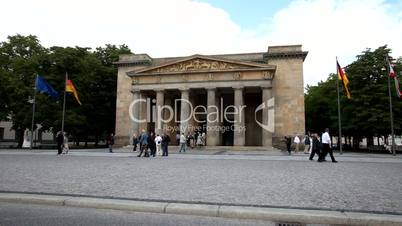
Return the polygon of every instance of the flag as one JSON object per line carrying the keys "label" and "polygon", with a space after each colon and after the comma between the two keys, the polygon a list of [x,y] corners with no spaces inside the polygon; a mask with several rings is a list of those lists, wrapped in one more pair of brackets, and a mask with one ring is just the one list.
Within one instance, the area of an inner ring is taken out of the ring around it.
{"label": "flag", "polygon": [[349,99],[351,99],[351,94],[350,94],[348,86],[349,86],[349,81],[346,74],[337,61],[337,66],[338,78],[342,83],[343,88],[345,96]]}
{"label": "flag", "polygon": [[80,105],[82,105],[79,99],[78,94],[71,80],[66,80],[66,86],[65,91],[71,93],[73,93],[74,96],[77,101]]}
{"label": "flag", "polygon": [[387,62],[389,69],[389,77],[394,79],[394,80],[396,91],[398,98],[402,98],[402,91],[400,89],[399,84],[399,80],[387,56]]}
{"label": "flag", "polygon": [[45,80],[45,79],[38,75],[37,74],[35,85],[36,90],[41,93],[47,93],[53,100],[57,100],[59,99],[59,95],[58,92],[53,89]]}

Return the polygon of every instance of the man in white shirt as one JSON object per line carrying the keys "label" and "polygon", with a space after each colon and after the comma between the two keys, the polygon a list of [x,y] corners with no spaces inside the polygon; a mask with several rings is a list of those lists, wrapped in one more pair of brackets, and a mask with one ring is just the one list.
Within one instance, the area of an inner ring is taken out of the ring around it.
{"label": "man in white shirt", "polygon": [[299,150],[300,139],[297,134],[294,139],[295,147],[295,152],[296,154]]}
{"label": "man in white shirt", "polygon": [[186,150],[186,136],[185,138],[184,133],[182,133],[180,137],[180,148],[179,152],[183,152],[181,151],[185,152]]}
{"label": "man in white shirt", "polygon": [[161,146],[162,142],[162,138],[158,133],[157,135],[154,141],[155,141],[156,147],[156,151],[158,156],[162,156]]}
{"label": "man in white shirt", "polygon": [[331,139],[329,134],[329,130],[330,129],[326,128],[324,134],[323,132],[321,140],[322,146],[322,154],[320,155],[319,162],[326,161],[325,159],[327,154],[329,153],[331,158],[332,162],[336,163],[337,162],[334,157],[333,154],[333,152],[331,146]]}

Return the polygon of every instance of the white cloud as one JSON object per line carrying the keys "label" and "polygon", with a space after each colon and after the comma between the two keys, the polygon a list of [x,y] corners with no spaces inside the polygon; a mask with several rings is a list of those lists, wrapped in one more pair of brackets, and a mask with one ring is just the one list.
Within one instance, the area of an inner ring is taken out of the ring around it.
{"label": "white cloud", "polygon": [[342,65],[350,63],[354,57],[367,47],[374,48],[387,43],[394,51],[394,56],[402,56],[402,17],[401,4],[389,5],[379,0],[369,0],[365,1],[355,0],[344,1],[338,0],[296,0],[286,8],[279,11],[264,24],[259,25],[253,30],[245,30],[232,21],[228,13],[223,10],[204,3],[187,0],[132,0],[103,0],[93,1],[71,0],[14,0],[5,2],[2,6],[0,40],[5,40],[7,35],[20,34],[33,34],[38,36],[43,45],[78,46],[97,47],[107,43],[116,44],[126,44],[136,53],[147,53],[153,57],[204,54],[265,51],[268,45],[303,44],[303,49],[309,51],[305,64],[305,83],[312,84],[325,79],[328,74],[335,71],[335,56],[337,55]]}
{"label": "white cloud", "polygon": [[393,56],[402,56],[402,15],[398,9],[387,4],[383,1],[375,0],[368,0],[364,1],[356,0],[341,1],[337,0],[300,0],[294,2],[288,7],[276,13],[272,22],[272,32],[267,34],[267,39],[272,40],[269,44],[294,43],[294,42],[303,44],[304,49],[310,51],[304,65],[305,83],[310,84],[314,84],[321,80],[325,80],[329,73],[335,73],[335,57],[338,56],[341,65],[345,66],[353,61],[355,56],[359,54],[368,47],[374,49],[382,45],[387,44],[394,51]]}

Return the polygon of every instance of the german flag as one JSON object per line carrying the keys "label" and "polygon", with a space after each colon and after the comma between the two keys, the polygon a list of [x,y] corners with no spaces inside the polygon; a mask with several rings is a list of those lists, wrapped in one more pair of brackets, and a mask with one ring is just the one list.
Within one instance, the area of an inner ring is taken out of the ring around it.
{"label": "german flag", "polygon": [[66,80],[66,85],[65,92],[67,92],[72,93],[79,104],[82,105],[79,99],[78,94],[71,80]]}
{"label": "german flag", "polygon": [[345,96],[349,99],[351,99],[351,94],[350,94],[348,86],[349,86],[349,81],[346,74],[337,61],[337,68],[338,78],[342,83],[343,88]]}

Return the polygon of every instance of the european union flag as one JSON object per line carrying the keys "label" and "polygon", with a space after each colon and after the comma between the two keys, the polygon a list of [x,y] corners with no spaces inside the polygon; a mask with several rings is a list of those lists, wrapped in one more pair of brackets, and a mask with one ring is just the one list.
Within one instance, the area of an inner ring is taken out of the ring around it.
{"label": "european union flag", "polygon": [[41,93],[47,93],[53,100],[57,100],[59,99],[59,95],[58,92],[53,89],[42,77],[38,75],[36,81],[36,90],[40,92]]}

